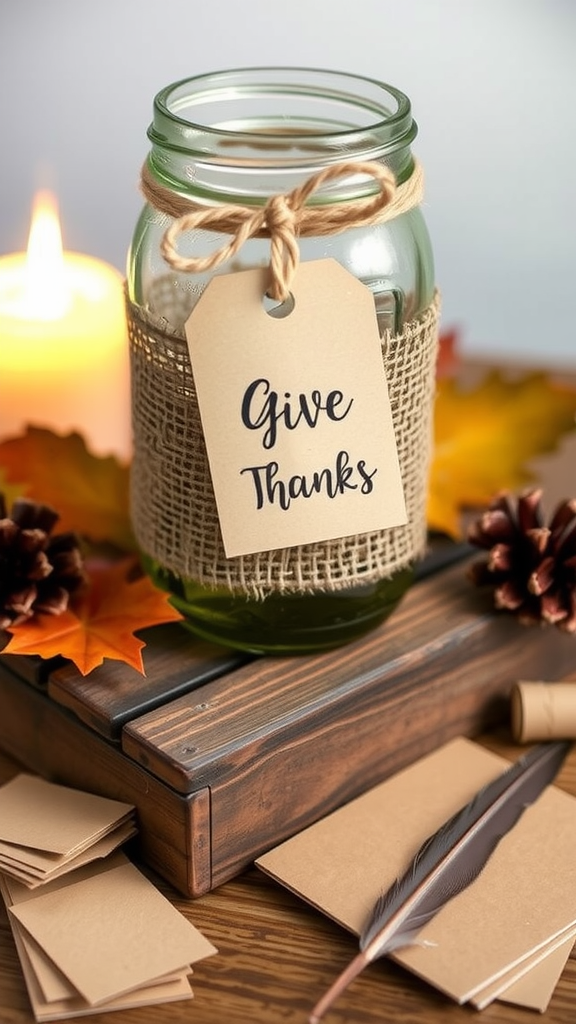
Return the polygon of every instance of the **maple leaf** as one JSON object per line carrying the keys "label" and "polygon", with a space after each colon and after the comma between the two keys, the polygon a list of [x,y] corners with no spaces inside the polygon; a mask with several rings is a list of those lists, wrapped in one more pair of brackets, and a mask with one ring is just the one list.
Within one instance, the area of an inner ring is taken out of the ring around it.
{"label": "maple leaf", "polygon": [[71,530],[94,542],[106,542],[126,552],[134,551],[135,547],[129,516],[129,469],[113,456],[101,457],[89,452],[81,435],[74,432],[67,435],[59,435],[47,429],[29,426],[23,435],[0,442],[0,465],[6,481],[14,487],[15,482],[23,477],[26,481],[26,496],[53,507],[59,514],[58,529],[64,532]]}
{"label": "maple leaf", "polygon": [[434,421],[434,448],[430,479],[427,518],[429,528],[459,539],[462,535],[460,520],[463,509],[484,507],[501,490],[516,490],[533,481],[534,477],[527,469],[528,460],[554,450],[561,436],[576,426],[576,390],[554,384],[546,373],[530,373],[516,380],[509,380],[497,371],[492,371],[476,387],[464,390],[455,379],[443,378],[438,381]]}
{"label": "maple leaf", "polygon": [[79,595],[75,595],[70,608],[57,616],[37,615],[26,622],[9,630],[12,636],[2,653],[33,655],[49,658],[62,656],[74,662],[82,675],[86,675],[108,658],[125,662],[145,675],[141,651],[146,643],[134,636],[134,632],[148,627],[182,619],[182,615],[169,603],[169,596],[155,587],[146,575],[131,581],[130,572],[137,563],[133,559],[123,560],[107,565],[102,563],[88,567],[89,584]]}

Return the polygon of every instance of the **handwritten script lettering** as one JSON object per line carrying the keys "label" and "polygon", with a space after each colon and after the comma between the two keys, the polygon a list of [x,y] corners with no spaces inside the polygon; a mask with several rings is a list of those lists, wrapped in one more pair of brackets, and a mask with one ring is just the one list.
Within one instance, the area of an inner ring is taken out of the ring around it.
{"label": "handwritten script lettering", "polygon": [[[251,478],[254,490],[256,509],[260,510],[269,505],[274,505],[286,512],[295,499],[309,499],[322,493],[331,500],[354,490],[364,495],[372,494],[377,468],[368,469],[364,459],[354,460],[345,448],[340,448],[331,467],[287,475],[282,473],[279,460],[272,460],[263,464],[251,465],[240,469],[240,475]],[[307,395],[303,393],[293,396],[289,391],[277,392],[266,377],[259,377],[251,382],[245,390],[241,405],[241,421],[248,430],[263,432],[260,439],[263,448],[270,451],[279,440],[279,430],[295,431],[302,424],[314,431],[322,416],[336,424],[344,420],[351,410],[354,400],[346,398],[343,391],[336,389],[328,391],[325,396],[315,388]]]}
{"label": "handwritten script lettering", "polygon": [[241,409],[241,416],[244,426],[251,430],[264,430],[261,443],[265,449],[270,450],[276,445],[279,425],[293,432],[302,422],[312,429],[318,424],[322,412],[330,420],[335,422],[343,420],[348,414],[353,404],[353,398],[346,402],[343,392],[339,390],[329,391],[324,400],[320,390],[312,390],[310,396],[301,393],[297,396],[292,396],[290,392],[284,391],[282,397],[271,386],[270,381],[265,378],[258,378],[249,385],[244,394]]}
{"label": "handwritten script lettering", "polygon": [[332,499],[349,491],[360,488],[361,494],[370,494],[373,489],[373,478],[378,470],[368,471],[363,459],[351,464],[348,451],[340,450],[337,455],[334,469],[326,468],[308,475],[295,474],[284,480],[279,477],[279,464],[274,460],[265,465],[246,467],[240,474],[251,473],[255,489],[257,509],[261,509],[267,504],[277,504],[284,512],[289,509],[293,499],[300,498],[306,499],[323,492]]}

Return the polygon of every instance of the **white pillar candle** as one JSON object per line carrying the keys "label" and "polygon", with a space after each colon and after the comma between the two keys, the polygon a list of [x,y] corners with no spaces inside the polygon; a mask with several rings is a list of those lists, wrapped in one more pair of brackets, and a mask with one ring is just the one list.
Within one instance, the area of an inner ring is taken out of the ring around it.
{"label": "white pillar candle", "polygon": [[99,455],[112,454],[127,462],[131,454],[129,372],[122,279],[116,268],[84,254],[63,252],[55,200],[47,193],[40,193],[36,200],[27,253],[17,253],[0,257],[0,440],[22,434],[28,425],[46,427],[61,435],[75,430],[83,436],[89,450]]}

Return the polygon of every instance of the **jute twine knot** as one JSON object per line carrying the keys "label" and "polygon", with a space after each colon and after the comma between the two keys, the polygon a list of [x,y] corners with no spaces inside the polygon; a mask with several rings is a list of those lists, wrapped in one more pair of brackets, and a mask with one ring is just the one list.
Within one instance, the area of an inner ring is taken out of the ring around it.
{"label": "jute twine knot", "polygon": [[[142,169],[141,187],[148,204],[175,219],[164,234],[160,250],[166,262],[175,270],[187,273],[200,273],[214,269],[233,257],[250,237],[270,237],[270,283],[266,293],[274,300],[282,302],[288,298],[292,281],[299,263],[298,237],[334,234],[348,229],[383,222],[408,211],[420,203],[423,195],[423,173],[417,162],[409,179],[399,187],[390,168],[374,161],[346,161],[331,165],[310,176],[304,183],[289,192],[271,196],[264,205],[257,207],[228,204],[205,206],[176,194],[159,183],[146,163]],[[364,175],[374,178],[379,191],[361,199],[342,201],[323,201],[307,206],[311,196],[325,183],[351,175]],[[185,257],[178,254],[177,243],[180,235],[198,228],[231,235],[230,241],[207,256]]]}

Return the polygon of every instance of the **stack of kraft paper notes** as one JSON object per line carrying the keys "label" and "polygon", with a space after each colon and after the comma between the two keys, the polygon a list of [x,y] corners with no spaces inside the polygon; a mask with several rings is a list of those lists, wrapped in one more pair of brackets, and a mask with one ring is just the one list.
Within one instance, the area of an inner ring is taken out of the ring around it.
{"label": "stack of kraft paper notes", "polygon": [[51,783],[23,773],[0,788],[0,891],[5,903],[34,1015],[38,1021],[60,1020],[68,1017],[192,998],[188,977],[192,972],[192,964],[216,952],[215,948],[187,921],[117,847],[136,832],[133,806]]}
{"label": "stack of kraft paper notes", "polygon": [[[576,798],[550,785],[501,841],[476,881],[444,906],[418,934],[418,943],[394,953],[394,959],[453,999],[483,1009],[496,999],[545,1012],[576,938]],[[459,737],[259,858],[257,864],[261,869],[352,932],[359,935],[379,895],[403,874],[423,842],[474,796],[476,792],[508,767],[510,763],[470,741]]]}

